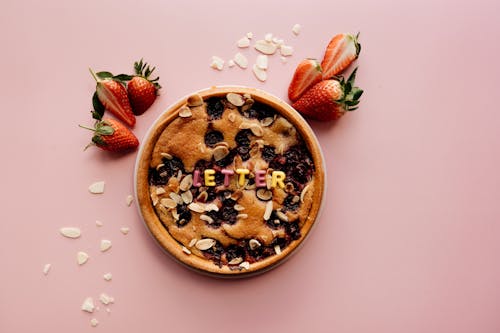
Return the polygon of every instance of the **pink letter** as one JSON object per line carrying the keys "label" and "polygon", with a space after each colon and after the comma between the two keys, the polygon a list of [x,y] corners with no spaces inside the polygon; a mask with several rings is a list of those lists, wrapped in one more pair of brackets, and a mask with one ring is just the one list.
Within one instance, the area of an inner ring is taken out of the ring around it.
{"label": "pink letter", "polygon": [[196,169],[195,171],[194,169],[193,180],[193,186],[195,187],[199,187],[201,186],[200,175],[200,171]]}
{"label": "pink letter", "polygon": [[230,176],[234,175],[234,171],[229,169],[223,169],[222,168],[221,173],[225,175],[224,178],[224,186],[228,187],[230,184]]}
{"label": "pink letter", "polygon": [[266,178],[265,180],[266,171],[262,170],[256,170],[254,171],[255,175],[255,181],[256,187],[266,187]]}

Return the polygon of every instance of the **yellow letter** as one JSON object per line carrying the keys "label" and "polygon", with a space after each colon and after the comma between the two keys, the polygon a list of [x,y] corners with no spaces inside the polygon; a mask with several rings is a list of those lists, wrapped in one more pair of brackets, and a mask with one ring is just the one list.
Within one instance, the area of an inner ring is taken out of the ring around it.
{"label": "yellow letter", "polygon": [[215,170],[211,169],[207,169],[205,170],[204,171],[204,178],[205,186],[216,186],[214,173],[215,175]]}
{"label": "yellow letter", "polygon": [[239,177],[238,181],[240,186],[244,186],[245,184],[245,175],[249,174],[249,170],[247,169],[236,169],[236,173],[240,176]]}
{"label": "yellow letter", "polygon": [[285,173],[282,171],[273,171],[272,174],[272,178],[271,187],[275,188],[277,184],[280,188],[284,188],[285,186],[284,181],[286,177]]}

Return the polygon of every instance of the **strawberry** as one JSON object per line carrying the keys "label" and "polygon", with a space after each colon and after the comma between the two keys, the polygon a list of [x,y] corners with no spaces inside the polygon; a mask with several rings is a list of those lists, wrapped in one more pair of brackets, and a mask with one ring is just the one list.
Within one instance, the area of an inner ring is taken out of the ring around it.
{"label": "strawberry", "polygon": [[320,63],[315,59],[303,59],[298,65],[296,69],[288,89],[288,95],[289,99],[293,102],[299,99],[299,98],[304,92],[315,84],[322,80],[322,69]]}
{"label": "strawberry", "polygon": [[103,150],[115,152],[123,152],[132,150],[138,147],[139,143],[137,138],[126,126],[116,119],[109,118],[105,118],[96,122],[94,128],[87,127],[79,125],[81,127],[90,130],[94,132],[94,136],[92,137],[92,141],[85,149],[92,145],[95,145]]}
{"label": "strawberry", "polygon": [[345,112],[356,110],[361,96],[363,92],[359,87],[355,87],[354,84],[357,68],[356,68],[346,81],[341,77],[324,80],[316,84],[302,95],[303,96],[292,105],[295,109],[307,117],[321,121],[330,120],[335,120],[341,117]]}
{"label": "strawberry", "polygon": [[127,89],[134,114],[140,115],[146,111],[154,102],[157,96],[158,91],[161,87],[158,82],[159,78],[151,79],[149,78],[155,68],[150,69],[149,65],[142,60],[134,63],[135,75],[129,83]]}
{"label": "strawberry", "polygon": [[98,99],[105,108],[130,127],[134,126],[136,121],[135,116],[132,111],[126,90],[123,84],[116,77],[112,77],[112,74],[107,72],[94,73],[91,68],[89,70],[97,83],[96,88],[96,94]]}
{"label": "strawberry", "polygon": [[359,32],[356,36],[349,34],[342,33],[337,35],[332,38],[326,49],[321,65],[323,69],[323,79],[329,79],[343,72],[358,56],[362,47],[358,42]]}

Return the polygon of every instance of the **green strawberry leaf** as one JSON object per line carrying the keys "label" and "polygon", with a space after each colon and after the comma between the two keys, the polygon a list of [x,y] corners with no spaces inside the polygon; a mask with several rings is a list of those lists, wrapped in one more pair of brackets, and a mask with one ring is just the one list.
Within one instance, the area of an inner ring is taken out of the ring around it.
{"label": "green strawberry leaf", "polygon": [[118,74],[120,75],[116,75],[112,77],[114,80],[121,81],[128,81],[132,80],[133,76],[125,74]]}
{"label": "green strawberry leaf", "polygon": [[103,138],[99,135],[98,136],[97,134],[93,136],[91,141],[92,141],[94,144],[102,146],[107,144],[106,143]]}
{"label": "green strawberry leaf", "polygon": [[98,78],[103,79],[109,78],[113,77],[113,74],[109,72],[105,71],[100,71],[102,72],[97,72],[96,75]]}
{"label": "green strawberry leaf", "polygon": [[106,125],[102,123],[101,123],[96,126],[96,133],[100,135],[111,135],[115,132],[114,128],[108,125]]}
{"label": "green strawberry leaf", "polygon": [[93,95],[92,100],[94,111],[92,111],[92,115],[94,119],[101,120],[103,115],[104,115],[105,109],[104,105],[102,104],[97,95],[97,93],[96,91]]}

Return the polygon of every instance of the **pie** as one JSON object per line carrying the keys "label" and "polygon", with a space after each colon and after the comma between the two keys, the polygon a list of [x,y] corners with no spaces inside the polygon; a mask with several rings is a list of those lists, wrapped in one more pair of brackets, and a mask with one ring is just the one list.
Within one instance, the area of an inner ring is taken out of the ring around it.
{"label": "pie", "polygon": [[309,233],[318,216],[324,194],[325,172],[321,151],[312,130],[303,119],[291,106],[262,90],[240,87],[212,87],[184,98],[169,108],[153,125],[144,140],[137,159],[135,175],[137,202],[146,226],[162,248],[180,262],[198,271],[218,276],[235,277],[252,275],[273,268],[295,251]]}

